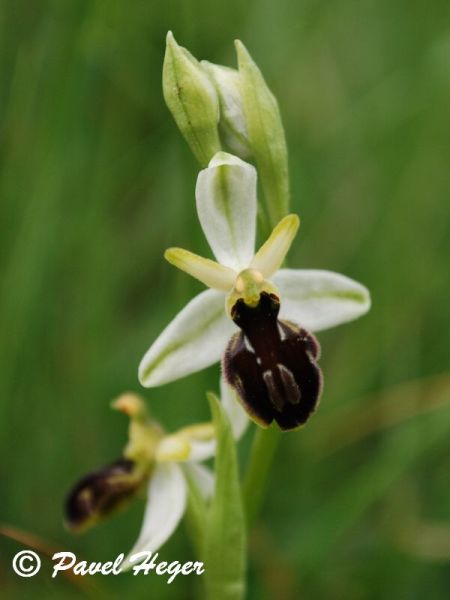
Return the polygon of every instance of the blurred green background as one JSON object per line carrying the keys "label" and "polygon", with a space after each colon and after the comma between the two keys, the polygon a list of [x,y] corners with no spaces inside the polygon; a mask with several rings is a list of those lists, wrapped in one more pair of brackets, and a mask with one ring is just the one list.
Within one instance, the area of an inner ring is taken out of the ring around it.
{"label": "blurred green background", "polygon": [[[127,419],[109,410],[109,401],[124,390],[138,390],[137,365],[153,338],[201,285],[162,261],[163,249],[174,244],[200,252],[208,252],[194,210],[195,163],[164,104],[161,89],[161,70],[167,29],[199,58],[234,66],[233,38],[243,39],[280,102],[290,150],[292,208],[302,216],[302,229],[290,257],[291,266],[335,269],[367,284],[373,295],[373,310],[359,321],[321,334],[325,388],[320,410],[301,432],[283,435],[264,509],[250,540],[249,599],[447,599],[450,591],[450,467],[449,158],[450,34],[448,1],[370,0],[150,1],[3,0],[0,6],[1,223],[0,252],[0,440],[1,522],[38,537],[45,546],[74,551],[81,558],[106,561],[129,549],[141,524],[142,502],[81,537],[70,536],[62,527],[62,502],[68,489],[79,476],[118,457],[126,439]],[[11,573],[12,554],[29,546],[0,535],[0,586],[6,598],[76,598],[80,597],[188,599],[201,595],[195,577],[178,578],[169,586],[159,577],[98,577],[84,583],[50,579],[48,560],[39,576],[23,580]],[[144,394],[154,414],[168,429],[208,417],[204,389],[218,389],[218,367]],[[183,526],[160,553],[165,560],[189,560],[194,556]],[[241,451],[245,455],[251,435],[247,434]]]}

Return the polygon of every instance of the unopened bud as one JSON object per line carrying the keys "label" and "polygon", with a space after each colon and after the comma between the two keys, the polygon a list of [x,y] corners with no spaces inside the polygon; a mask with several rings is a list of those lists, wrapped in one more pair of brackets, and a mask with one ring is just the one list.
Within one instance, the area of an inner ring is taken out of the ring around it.
{"label": "unopened bud", "polygon": [[270,221],[273,226],[288,213],[289,203],[289,190],[287,149],[284,131],[277,101],[268,87],[260,70],[241,41],[237,40],[236,45],[242,94],[242,101],[252,154],[255,158],[261,183],[263,188]]}
{"label": "unopened bud", "polygon": [[241,76],[237,70],[205,61],[200,62],[210,76],[216,88],[219,97],[220,107],[220,120],[219,125],[223,141],[228,147],[232,153],[244,159],[250,157],[252,152],[248,136],[248,131],[244,112],[242,92]]}
{"label": "unopened bud", "polygon": [[201,165],[206,166],[214,154],[221,150],[218,130],[219,116],[219,102],[216,90],[208,75],[197,60],[184,48],[178,45],[172,33],[169,30],[166,41],[166,50],[163,68],[163,91],[165,100],[181,132]]}

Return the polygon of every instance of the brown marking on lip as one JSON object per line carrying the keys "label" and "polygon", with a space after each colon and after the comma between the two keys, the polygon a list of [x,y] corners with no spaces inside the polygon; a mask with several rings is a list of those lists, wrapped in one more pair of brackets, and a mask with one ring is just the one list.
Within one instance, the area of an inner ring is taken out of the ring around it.
{"label": "brown marking on lip", "polygon": [[322,375],[317,361],[320,351],[319,343],[313,335],[300,327],[290,322],[278,320],[280,304],[277,295],[262,292],[257,307],[250,307],[242,300],[238,300],[232,310],[232,319],[242,330],[234,335],[227,347],[223,360],[223,370],[226,379],[236,390],[244,406],[251,417],[267,426],[274,420],[284,430],[294,429],[305,423],[317,407],[322,387]]}
{"label": "brown marking on lip", "polygon": [[97,522],[128,503],[138,490],[142,482],[142,478],[135,471],[136,464],[130,460],[122,458],[103,468],[88,474],[78,481],[67,497],[64,510],[65,516],[65,522],[68,528],[75,531],[81,531],[93,525]]}

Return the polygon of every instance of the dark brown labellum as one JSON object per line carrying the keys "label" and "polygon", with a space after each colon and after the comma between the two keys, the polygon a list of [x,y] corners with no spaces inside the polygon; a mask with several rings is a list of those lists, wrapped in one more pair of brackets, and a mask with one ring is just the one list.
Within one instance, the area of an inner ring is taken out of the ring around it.
{"label": "dark brown labellum", "polygon": [[141,477],[137,476],[134,462],[126,459],[120,459],[112,464],[85,476],[76,484],[67,497],[65,505],[65,523],[72,530],[82,530],[93,525],[99,520],[105,517],[128,502],[135,494],[141,483]]}
{"label": "dark brown labellum", "polygon": [[238,300],[232,310],[232,319],[242,330],[233,336],[228,345],[223,360],[223,369],[226,380],[238,393],[245,408],[252,418],[263,425],[270,425],[274,419],[282,430],[292,430],[305,423],[318,404],[322,386],[322,375],[316,361],[319,357],[320,349],[319,343],[312,334],[290,322],[278,320],[280,304],[276,295],[262,292],[257,307],[248,307],[242,299]]}

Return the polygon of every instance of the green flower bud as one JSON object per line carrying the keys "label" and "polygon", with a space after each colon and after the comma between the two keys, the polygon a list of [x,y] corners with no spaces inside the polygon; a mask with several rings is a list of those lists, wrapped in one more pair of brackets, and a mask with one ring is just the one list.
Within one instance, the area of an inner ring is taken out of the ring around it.
{"label": "green flower bud", "polygon": [[235,43],[237,52],[242,96],[242,100],[249,140],[257,165],[259,175],[265,195],[267,209],[272,226],[279,222],[288,212],[289,204],[288,160],[285,136],[278,105],[276,100],[267,85],[259,69],[242,43],[238,39]]}
{"label": "green flower bud", "polygon": [[173,36],[169,30],[166,41],[166,50],[163,68],[163,91],[165,100],[181,132],[201,165],[206,166],[214,154],[221,150],[218,130],[219,116],[219,102],[217,93],[213,84],[199,62],[184,48],[178,45]]}
{"label": "green flower bud", "polygon": [[219,126],[223,141],[228,147],[232,153],[244,159],[250,157],[252,152],[248,136],[248,132],[243,105],[241,78],[238,70],[203,61],[201,63],[210,76],[215,86],[219,97],[220,107],[220,119]]}

